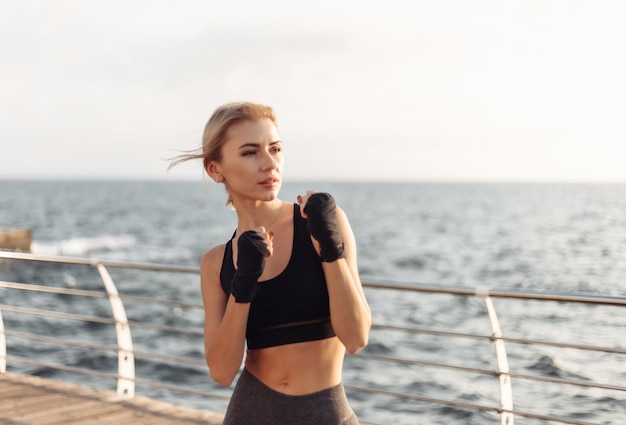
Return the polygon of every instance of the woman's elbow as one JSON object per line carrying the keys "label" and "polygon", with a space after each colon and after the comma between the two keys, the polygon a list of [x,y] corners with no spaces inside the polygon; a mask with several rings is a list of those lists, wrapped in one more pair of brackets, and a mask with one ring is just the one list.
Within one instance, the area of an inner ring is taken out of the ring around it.
{"label": "woman's elbow", "polygon": [[369,332],[371,328],[371,318],[368,318],[364,323],[356,324],[348,328],[336,328],[337,336],[345,348],[348,353],[353,354],[357,353],[367,346],[369,337]]}
{"label": "woman's elbow", "polygon": [[367,346],[368,342],[368,334],[366,333],[358,337],[354,337],[349,340],[344,342],[345,347],[347,352],[351,354],[355,354],[357,353]]}
{"label": "woman's elbow", "polygon": [[226,373],[211,369],[209,369],[211,378],[218,384],[222,386],[227,387],[231,385],[233,381],[236,374],[228,373]]}
{"label": "woman's elbow", "polygon": [[213,380],[219,385],[227,387],[231,385],[233,381],[239,370],[237,367],[221,364],[214,359],[212,362],[207,355],[206,360],[210,375]]}
{"label": "woman's elbow", "polygon": [[346,351],[350,354],[355,354],[362,350],[367,344],[367,342],[363,342],[365,343],[346,345]]}

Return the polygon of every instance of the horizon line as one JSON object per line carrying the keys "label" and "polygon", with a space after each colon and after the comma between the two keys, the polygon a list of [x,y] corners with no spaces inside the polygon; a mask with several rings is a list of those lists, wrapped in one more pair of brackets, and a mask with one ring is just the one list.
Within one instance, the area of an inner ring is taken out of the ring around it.
{"label": "horizon line", "polygon": [[[600,184],[626,184],[626,180],[553,180],[547,179],[543,180],[537,179],[430,179],[426,178],[418,179],[392,179],[376,180],[365,178],[306,178],[301,177],[287,179],[283,184],[316,182],[325,183],[355,183],[378,184]],[[74,182],[78,181],[89,182],[157,182],[166,183],[170,182],[185,183],[201,183],[215,184],[205,177],[201,179],[187,177],[183,178],[179,177],[170,178],[164,177],[150,177],[144,176],[140,177],[126,176],[114,177],[92,176],[71,177],[67,176],[42,176],[22,177],[0,176],[0,181],[47,182]]]}

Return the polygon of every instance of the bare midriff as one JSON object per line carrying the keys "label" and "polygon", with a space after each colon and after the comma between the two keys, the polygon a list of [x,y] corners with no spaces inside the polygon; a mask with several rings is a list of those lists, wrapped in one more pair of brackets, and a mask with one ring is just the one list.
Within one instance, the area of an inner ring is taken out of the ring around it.
{"label": "bare midriff", "polygon": [[322,340],[291,344],[255,350],[248,350],[245,365],[248,371],[267,386],[276,391],[289,395],[303,395],[320,391],[338,385],[342,378],[342,368],[345,349],[336,336]]}

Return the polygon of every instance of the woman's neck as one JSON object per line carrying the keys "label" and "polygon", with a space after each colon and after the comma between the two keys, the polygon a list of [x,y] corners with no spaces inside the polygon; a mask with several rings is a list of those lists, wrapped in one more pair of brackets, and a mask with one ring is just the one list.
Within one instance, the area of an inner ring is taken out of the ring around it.
{"label": "woman's neck", "polygon": [[238,219],[238,225],[237,227],[238,233],[258,227],[264,227],[266,231],[270,231],[272,226],[278,222],[283,210],[284,202],[278,198],[276,198],[272,201],[252,203],[245,205],[237,205],[235,209]]}

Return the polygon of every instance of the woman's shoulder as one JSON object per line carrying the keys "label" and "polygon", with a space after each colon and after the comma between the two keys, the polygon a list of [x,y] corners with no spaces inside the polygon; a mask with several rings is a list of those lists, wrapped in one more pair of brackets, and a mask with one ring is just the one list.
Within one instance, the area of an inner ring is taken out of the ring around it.
{"label": "woman's shoulder", "polygon": [[204,253],[201,259],[200,264],[201,273],[213,270],[214,271],[218,271],[218,274],[222,263],[226,247],[226,244],[220,244],[212,248]]}

